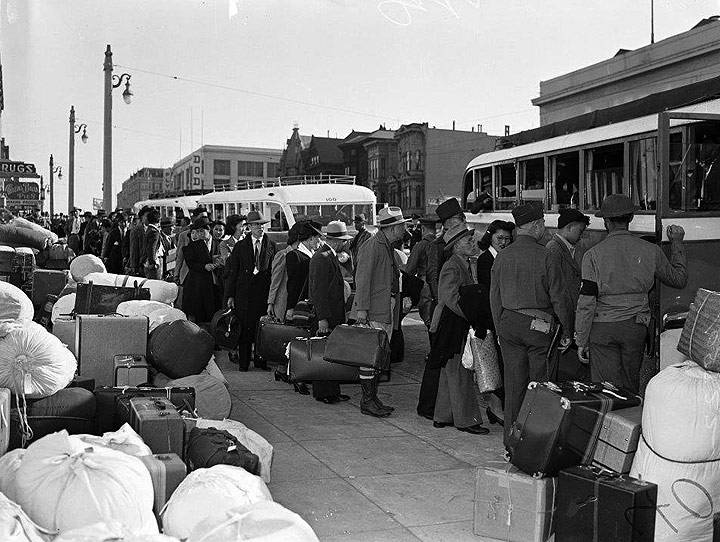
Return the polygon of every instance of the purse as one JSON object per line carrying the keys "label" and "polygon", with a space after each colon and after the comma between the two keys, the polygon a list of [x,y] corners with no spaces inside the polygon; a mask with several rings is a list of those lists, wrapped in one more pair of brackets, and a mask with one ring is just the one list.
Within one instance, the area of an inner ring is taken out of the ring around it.
{"label": "purse", "polygon": [[323,358],[328,361],[350,366],[370,368],[380,371],[388,369],[390,364],[390,346],[387,334],[384,330],[366,327],[347,325],[343,324],[335,327],[329,336]]}
{"label": "purse", "polygon": [[213,315],[210,325],[210,330],[214,337],[216,345],[223,348],[233,349],[237,347],[240,338],[241,328],[239,320],[234,313],[233,309],[221,309]]}
{"label": "purse", "polygon": [[125,301],[138,300],[150,300],[150,289],[140,287],[144,281],[142,281],[139,286],[136,282],[134,287],[95,285],[91,281],[88,283],[78,283],[74,308],[74,314],[113,314],[117,312],[117,308],[119,304]]}
{"label": "purse", "polygon": [[[469,346],[473,362],[473,368],[475,375],[475,380],[479,390],[482,393],[493,391],[502,387],[502,380],[500,372],[499,361],[493,332],[489,331],[484,339],[477,338],[471,330],[468,336],[465,351]],[[464,364],[465,353],[463,353],[463,362]]]}

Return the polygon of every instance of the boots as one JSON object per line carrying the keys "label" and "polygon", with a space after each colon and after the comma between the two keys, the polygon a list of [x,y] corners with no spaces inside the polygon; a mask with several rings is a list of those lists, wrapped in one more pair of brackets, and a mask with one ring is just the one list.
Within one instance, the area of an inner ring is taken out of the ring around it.
{"label": "boots", "polygon": [[373,401],[378,408],[382,410],[385,410],[391,413],[395,410],[394,407],[388,406],[383,404],[379,398],[377,394],[378,386],[378,380],[379,378],[377,374],[371,381],[372,383],[373,397]]}
{"label": "boots", "polygon": [[375,402],[377,399],[374,385],[373,384],[376,380],[377,376],[372,379],[360,379],[360,382],[362,390],[362,396],[360,405],[362,414],[378,417],[386,417],[390,415],[390,411],[382,408]]}

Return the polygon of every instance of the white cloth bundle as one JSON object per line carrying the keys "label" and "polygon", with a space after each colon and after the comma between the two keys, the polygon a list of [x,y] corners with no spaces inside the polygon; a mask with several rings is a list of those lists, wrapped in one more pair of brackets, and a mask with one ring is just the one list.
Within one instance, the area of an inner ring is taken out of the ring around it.
{"label": "white cloth bundle", "polygon": [[101,446],[91,446],[64,430],[39,439],[29,446],[17,472],[16,483],[18,502],[33,520],[45,528],[62,532],[105,521],[116,521],[135,533],[158,534],[158,526],[153,514],[154,492],[150,473],[139,458]]}
{"label": "white cloth bundle", "polygon": [[151,300],[161,302],[167,304],[172,304],[178,296],[178,288],[177,284],[160,280],[148,279],[141,277],[137,277],[108,273],[104,272],[93,272],[85,276],[82,281],[87,283],[91,281],[96,285],[119,286],[134,287],[136,283],[140,287],[150,289]]}
{"label": "white cloth bundle", "polygon": [[217,524],[225,519],[226,512],[235,508],[262,501],[272,501],[271,494],[260,477],[251,474],[239,467],[224,465],[217,465],[210,468],[201,468],[190,473],[176,489],[161,514],[164,533],[183,539],[187,538],[201,522],[207,521],[206,525]]}
{"label": "white cloth bundle", "polygon": [[73,259],[70,265],[70,273],[74,281],[79,282],[88,282],[85,278],[87,275],[95,273],[105,273],[106,269],[105,266],[100,258],[91,254],[83,254]]}
{"label": "white cloth bundle", "polygon": [[33,230],[42,234],[46,237],[50,239],[52,244],[56,243],[58,240],[58,236],[53,232],[45,228],[40,225],[30,221],[21,217],[15,217],[9,221],[9,225]]}
{"label": "white cloth bundle", "polygon": [[53,542],[180,542],[175,538],[160,534],[156,534],[136,535],[132,533],[124,526],[118,522],[114,521],[102,522],[67,531],[58,536]]}
{"label": "white cloth bundle", "polygon": [[34,308],[30,299],[21,289],[7,282],[0,281],[0,321],[9,320],[15,320],[32,321],[34,314]]}
{"label": "white cloth bundle", "polygon": [[1,493],[0,494],[0,540],[3,542],[49,542],[52,538],[51,533],[34,523],[22,509],[20,506]]}
{"label": "white cloth bundle", "polygon": [[152,455],[151,449],[146,445],[141,437],[132,428],[127,422],[116,431],[104,433],[101,437],[93,435],[75,435],[79,438],[90,445],[102,446],[138,457]]}
{"label": "white cloth bundle", "polygon": [[159,301],[145,300],[133,300],[120,303],[117,308],[117,313],[127,316],[147,316],[149,320],[149,332],[152,332],[158,325],[178,320],[187,320],[186,314],[181,310],[168,305]]}
{"label": "white cloth bundle", "polygon": [[15,483],[16,475],[26,450],[22,448],[18,448],[5,453],[0,459],[0,492],[13,501],[17,500],[16,488]]}
{"label": "white cloth bundle", "polygon": [[63,296],[58,299],[53,306],[51,316],[51,322],[54,324],[57,319],[62,315],[67,315],[72,313],[74,309],[76,298],[76,293],[72,293]]}

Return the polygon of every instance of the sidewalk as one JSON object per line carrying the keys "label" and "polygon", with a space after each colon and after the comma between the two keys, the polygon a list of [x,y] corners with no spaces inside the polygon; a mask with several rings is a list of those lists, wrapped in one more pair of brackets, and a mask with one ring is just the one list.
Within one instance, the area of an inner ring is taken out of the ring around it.
{"label": "sidewalk", "polygon": [[434,429],[431,422],[417,415],[415,409],[427,343],[425,329],[414,313],[405,318],[406,361],[393,367],[392,381],[380,384],[380,399],[397,409],[389,418],[380,419],[362,415],[359,410],[359,385],[344,385],[342,391],[352,397],[348,403],[326,405],[294,392],[292,386],[274,380],[273,373],[254,371],[240,373],[229,365],[226,355],[218,356],[218,362],[228,378],[233,399],[232,417],[264,436],[275,448],[272,478],[269,488],[275,500],[304,517],[322,541],[446,541],[483,540],[472,534],[473,503],[476,465],[503,466],[502,427],[490,425],[491,433],[485,436],[469,435],[452,428]]}

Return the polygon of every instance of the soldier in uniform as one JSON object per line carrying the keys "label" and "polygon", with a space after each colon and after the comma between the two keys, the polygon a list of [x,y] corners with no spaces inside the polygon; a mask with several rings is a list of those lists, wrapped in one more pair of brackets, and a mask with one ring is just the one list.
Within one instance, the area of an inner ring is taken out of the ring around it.
{"label": "soldier in uniform", "polygon": [[[512,425],[517,416],[529,382],[548,380],[555,370],[549,352],[558,323],[566,330],[573,330],[573,308],[563,283],[560,269],[548,250],[540,243],[546,232],[542,207],[529,203],[518,206],[511,211],[516,225],[516,240],[497,255],[492,268],[490,298],[493,319],[498,336],[504,363],[505,411],[505,447],[509,448],[509,438]],[[571,335],[563,337],[566,341],[570,341]]]}
{"label": "soldier in uniform", "polygon": [[648,296],[656,278],[665,284],[682,289],[687,283],[687,261],[682,241],[685,232],[681,226],[670,225],[667,229],[667,236],[670,241],[670,262],[659,247],[628,232],[629,224],[633,218],[635,209],[631,199],[619,193],[605,197],[597,216],[603,218],[609,236],[587,251],[582,260],[582,281],[576,316],[576,339],[580,359],[589,361],[592,381],[608,381],[636,392],[640,388],[639,376],[648,329],[651,318]]}

